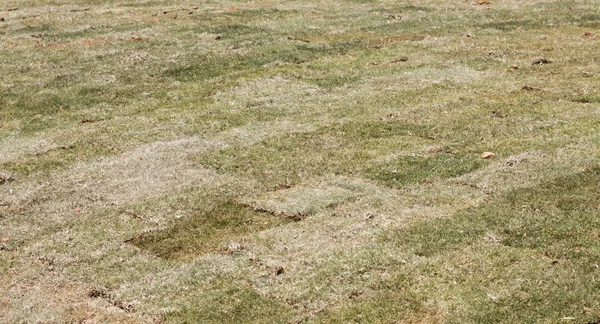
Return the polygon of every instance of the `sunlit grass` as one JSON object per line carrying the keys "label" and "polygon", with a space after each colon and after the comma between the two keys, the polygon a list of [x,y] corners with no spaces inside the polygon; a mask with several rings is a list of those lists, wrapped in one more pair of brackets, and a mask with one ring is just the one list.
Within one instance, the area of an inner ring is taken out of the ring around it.
{"label": "sunlit grass", "polygon": [[[598,322],[598,215],[599,101],[600,3],[594,1],[469,2],[425,1],[341,1],[328,2],[226,1],[193,2],[88,0],[78,2],[9,0],[0,5],[0,175],[0,291],[0,318],[7,322],[347,322]],[[482,152],[494,152],[494,158],[482,159]]]}

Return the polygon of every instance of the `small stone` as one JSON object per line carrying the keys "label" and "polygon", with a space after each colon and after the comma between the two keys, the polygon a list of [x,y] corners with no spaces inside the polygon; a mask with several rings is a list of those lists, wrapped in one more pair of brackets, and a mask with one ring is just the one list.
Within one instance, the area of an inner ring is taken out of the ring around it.
{"label": "small stone", "polygon": [[482,158],[487,159],[493,158],[495,155],[495,153],[489,152],[483,152],[481,156]]}

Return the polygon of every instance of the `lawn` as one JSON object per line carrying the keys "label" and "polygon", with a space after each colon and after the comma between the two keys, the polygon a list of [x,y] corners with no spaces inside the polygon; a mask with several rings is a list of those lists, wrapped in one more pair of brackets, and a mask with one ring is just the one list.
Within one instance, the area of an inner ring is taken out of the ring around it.
{"label": "lawn", "polygon": [[463,1],[417,0],[252,1],[82,0],[2,0],[0,14],[0,323],[577,323],[600,323],[600,0]]}

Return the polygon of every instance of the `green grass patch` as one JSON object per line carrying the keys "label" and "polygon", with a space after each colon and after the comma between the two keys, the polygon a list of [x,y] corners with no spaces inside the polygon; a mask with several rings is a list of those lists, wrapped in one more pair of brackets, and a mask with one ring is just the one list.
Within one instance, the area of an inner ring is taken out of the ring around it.
{"label": "green grass patch", "polygon": [[[261,180],[267,185],[272,186],[283,183],[295,183],[313,176],[332,174],[346,174],[359,173],[364,168],[369,168],[368,162],[386,153],[390,154],[395,150],[426,142],[426,127],[398,122],[364,122],[341,124],[324,127],[317,131],[305,133],[293,133],[279,137],[270,137],[254,145],[243,148],[229,148],[198,157],[200,162],[220,172],[231,172]],[[421,172],[414,167],[413,171]]]}
{"label": "green grass patch", "polygon": [[365,170],[365,176],[371,179],[376,180],[390,187],[401,187],[408,184],[424,181],[455,177],[474,171],[486,164],[477,154],[466,154],[460,155],[448,153],[438,153],[430,157],[402,156],[385,163],[371,167]]}
{"label": "green grass patch", "polygon": [[0,169],[12,172],[18,176],[25,176],[46,174],[49,172],[66,169],[78,162],[88,161],[92,159],[110,155],[116,153],[111,149],[96,145],[82,145],[78,146],[67,146],[49,150],[43,153],[27,156],[0,164]]}
{"label": "green grass patch", "polygon": [[[579,246],[590,245],[591,252],[597,251],[598,247],[594,247],[593,237],[600,228],[597,220],[600,210],[600,192],[597,185],[600,178],[600,168],[593,168],[588,171],[543,185],[539,188],[531,188],[515,190],[502,199],[495,200],[483,206],[461,213],[451,218],[426,222],[422,225],[416,226],[395,237],[389,237],[385,239],[412,246],[417,255],[430,256],[456,245],[471,244],[489,230],[504,238],[501,242],[506,245],[539,249],[541,253],[558,258],[566,257],[570,259],[586,255],[574,250]],[[552,241],[556,246],[547,243]],[[586,227],[587,233],[583,232]]]}
{"label": "green grass patch", "polygon": [[131,243],[141,248],[149,251],[163,258],[170,260],[189,260],[206,253],[215,253],[220,251],[224,253],[234,253],[243,251],[243,239],[247,235],[294,221],[284,217],[279,217],[268,213],[256,211],[232,201],[217,202],[211,209],[194,214],[184,219],[174,221],[167,228],[141,235],[139,238],[133,239]]}
{"label": "green grass patch", "polygon": [[290,306],[262,296],[251,288],[240,283],[236,284],[227,280],[219,279],[212,283],[210,287],[205,294],[196,297],[197,293],[190,293],[193,303],[189,305],[184,306],[181,310],[167,313],[164,318],[165,323],[221,323],[224,321],[228,321],[248,323],[283,323],[293,321],[295,312]]}
{"label": "green grass patch", "polygon": [[[419,272],[434,282],[441,280],[458,282],[463,286],[452,290],[466,300],[476,300],[475,304],[461,306],[459,301],[451,302],[456,308],[450,308],[450,322],[491,321],[502,319],[519,322],[528,322],[543,318],[561,318],[568,314],[584,321],[595,321],[599,318],[594,314],[600,307],[598,303],[598,276],[597,271],[600,248],[598,237],[600,230],[600,191],[598,185],[600,178],[600,168],[594,167],[584,172],[553,181],[536,188],[519,189],[479,207],[467,210],[447,219],[431,220],[404,230],[384,235],[381,241],[425,259],[418,267]],[[425,294],[434,299],[432,292],[416,284],[402,284],[409,292]],[[491,291],[496,284],[506,287],[508,296],[496,299]],[[474,251],[465,259],[451,260],[456,255],[455,251]],[[405,273],[406,266],[399,266],[398,273]],[[381,307],[379,316],[387,312],[386,307]],[[564,275],[570,271],[577,276]],[[468,266],[457,262],[468,262]]]}

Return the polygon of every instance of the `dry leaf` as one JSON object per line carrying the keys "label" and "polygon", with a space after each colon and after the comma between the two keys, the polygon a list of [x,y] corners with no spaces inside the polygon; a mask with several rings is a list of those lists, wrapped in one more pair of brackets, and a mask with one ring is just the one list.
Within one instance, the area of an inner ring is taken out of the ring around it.
{"label": "dry leaf", "polygon": [[6,242],[10,241],[10,238],[4,237],[2,239],[1,237],[1,242],[5,243]]}
{"label": "dry leaf", "polygon": [[495,153],[489,152],[483,152],[481,156],[482,158],[486,159],[493,158],[495,155]]}

